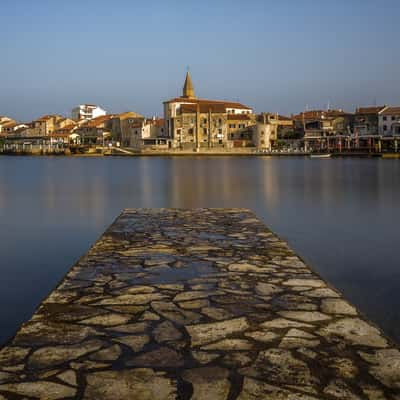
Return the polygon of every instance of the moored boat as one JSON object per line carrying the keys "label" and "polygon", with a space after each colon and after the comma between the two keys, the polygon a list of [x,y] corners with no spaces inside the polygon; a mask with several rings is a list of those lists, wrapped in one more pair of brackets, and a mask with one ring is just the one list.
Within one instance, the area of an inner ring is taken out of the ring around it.
{"label": "moored boat", "polygon": [[326,153],[322,154],[312,154],[311,153],[310,158],[330,158],[331,156],[331,154],[329,153]]}

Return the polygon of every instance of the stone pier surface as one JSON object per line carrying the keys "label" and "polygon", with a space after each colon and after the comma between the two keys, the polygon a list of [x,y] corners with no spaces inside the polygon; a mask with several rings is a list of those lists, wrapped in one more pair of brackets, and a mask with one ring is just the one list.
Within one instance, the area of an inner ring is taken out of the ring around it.
{"label": "stone pier surface", "polygon": [[13,339],[0,352],[0,399],[23,399],[158,400],[177,399],[256,400],[260,399],[293,400],[337,399],[400,400],[400,351],[383,334],[315,273],[280,239],[271,232],[250,211],[243,209],[136,209],[125,210],[83,258],[77,262],[61,283],[40,306],[30,321],[24,324]]}

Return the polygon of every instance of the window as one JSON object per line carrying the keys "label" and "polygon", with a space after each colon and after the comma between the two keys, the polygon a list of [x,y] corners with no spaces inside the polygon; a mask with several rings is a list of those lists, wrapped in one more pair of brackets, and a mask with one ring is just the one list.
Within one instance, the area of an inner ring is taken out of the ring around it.
{"label": "window", "polygon": [[193,128],[189,128],[188,132],[190,134],[188,135],[193,135],[194,131]]}
{"label": "window", "polygon": [[222,129],[218,129],[218,133],[221,134],[222,134]]}
{"label": "window", "polygon": [[177,129],[177,134],[180,135],[181,133],[181,129]]}
{"label": "window", "polygon": [[236,125],[234,124],[229,124],[229,128],[236,128]]}
{"label": "window", "polygon": [[206,124],[207,124],[207,119],[205,118],[203,118],[203,123]]}
{"label": "window", "polygon": [[386,121],[387,119],[387,117],[385,116],[383,116],[383,120]]}
{"label": "window", "polygon": [[383,130],[386,131],[387,131],[387,125],[383,125]]}
{"label": "window", "polygon": [[392,119],[393,122],[396,118],[395,116],[392,116],[391,120]]}
{"label": "window", "polygon": [[222,119],[220,117],[218,120],[219,125],[220,124],[222,124]]}
{"label": "window", "polygon": [[207,134],[207,128],[203,128],[203,134]]}

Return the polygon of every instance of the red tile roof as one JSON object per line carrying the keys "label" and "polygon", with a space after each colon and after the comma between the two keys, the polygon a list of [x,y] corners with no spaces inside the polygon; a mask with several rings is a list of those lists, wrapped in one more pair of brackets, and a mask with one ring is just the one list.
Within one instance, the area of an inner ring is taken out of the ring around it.
{"label": "red tile roof", "polygon": [[116,115],[113,117],[117,118],[121,119],[121,120],[133,118],[144,118],[142,115],[132,111],[128,111]]}
{"label": "red tile roof", "polygon": [[101,125],[106,122],[106,121],[111,119],[114,118],[114,115],[103,115],[105,116],[100,116],[89,120],[80,126],[85,127],[97,127],[100,125]]}
{"label": "red tile roof", "polygon": [[200,104],[206,103],[209,104],[221,104],[225,106],[227,108],[233,108],[251,110],[251,108],[238,102],[233,102],[221,100],[214,100],[202,99],[194,98],[192,99],[179,97],[181,98],[174,98],[170,100],[164,102],[164,103],[175,102],[187,103]]}
{"label": "red tile roof", "polygon": [[293,120],[299,120],[297,121],[308,120],[331,119],[340,116],[344,116],[349,115],[351,114],[342,110],[311,110],[309,111],[305,111],[293,116],[292,117]]}
{"label": "red tile roof", "polygon": [[199,109],[199,112],[203,113],[207,113],[210,111],[213,113],[224,113],[226,112],[226,108],[224,104],[214,103],[209,103],[201,102],[203,103],[193,104],[182,104],[180,108],[181,113],[196,113],[197,109]]}
{"label": "red tile roof", "polygon": [[356,114],[377,114],[385,108],[385,106],[372,106],[370,107],[360,107],[356,109]]}
{"label": "red tile roof", "polygon": [[59,115],[45,115],[41,117],[36,120],[38,122],[44,122],[50,119],[55,118],[61,118],[59,119],[64,118]]}
{"label": "red tile roof", "polygon": [[163,127],[164,125],[164,119],[155,119],[154,121],[154,125],[157,127]]}
{"label": "red tile roof", "polygon": [[1,126],[4,128],[11,128],[16,126],[21,124],[19,124],[19,123],[13,120],[9,121],[7,121],[3,123],[1,123]]}
{"label": "red tile roof", "polygon": [[395,106],[391,107],[387,107],[379,114],[386,115],[394,115],[392,114],[400,115],[400,106]]}

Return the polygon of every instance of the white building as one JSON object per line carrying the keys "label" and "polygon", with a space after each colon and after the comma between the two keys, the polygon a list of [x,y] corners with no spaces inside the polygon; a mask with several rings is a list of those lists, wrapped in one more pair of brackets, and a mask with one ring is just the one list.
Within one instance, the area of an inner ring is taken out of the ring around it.
{"label": "white building", "polygon": [[379,112],[379,122],[378,120],[379,128],[379,134],[382,135],[389,136],[400,135],[400,106],[395,107],[387,106],[383,110]]}
{"label": "white building", "polygon": [[99,107],[95,105],[87,104],[83,104],[73,108],[72,113],[72,119],[77,121],[85,119],[88,120],[101,116],[107,115],[106,111]]}

